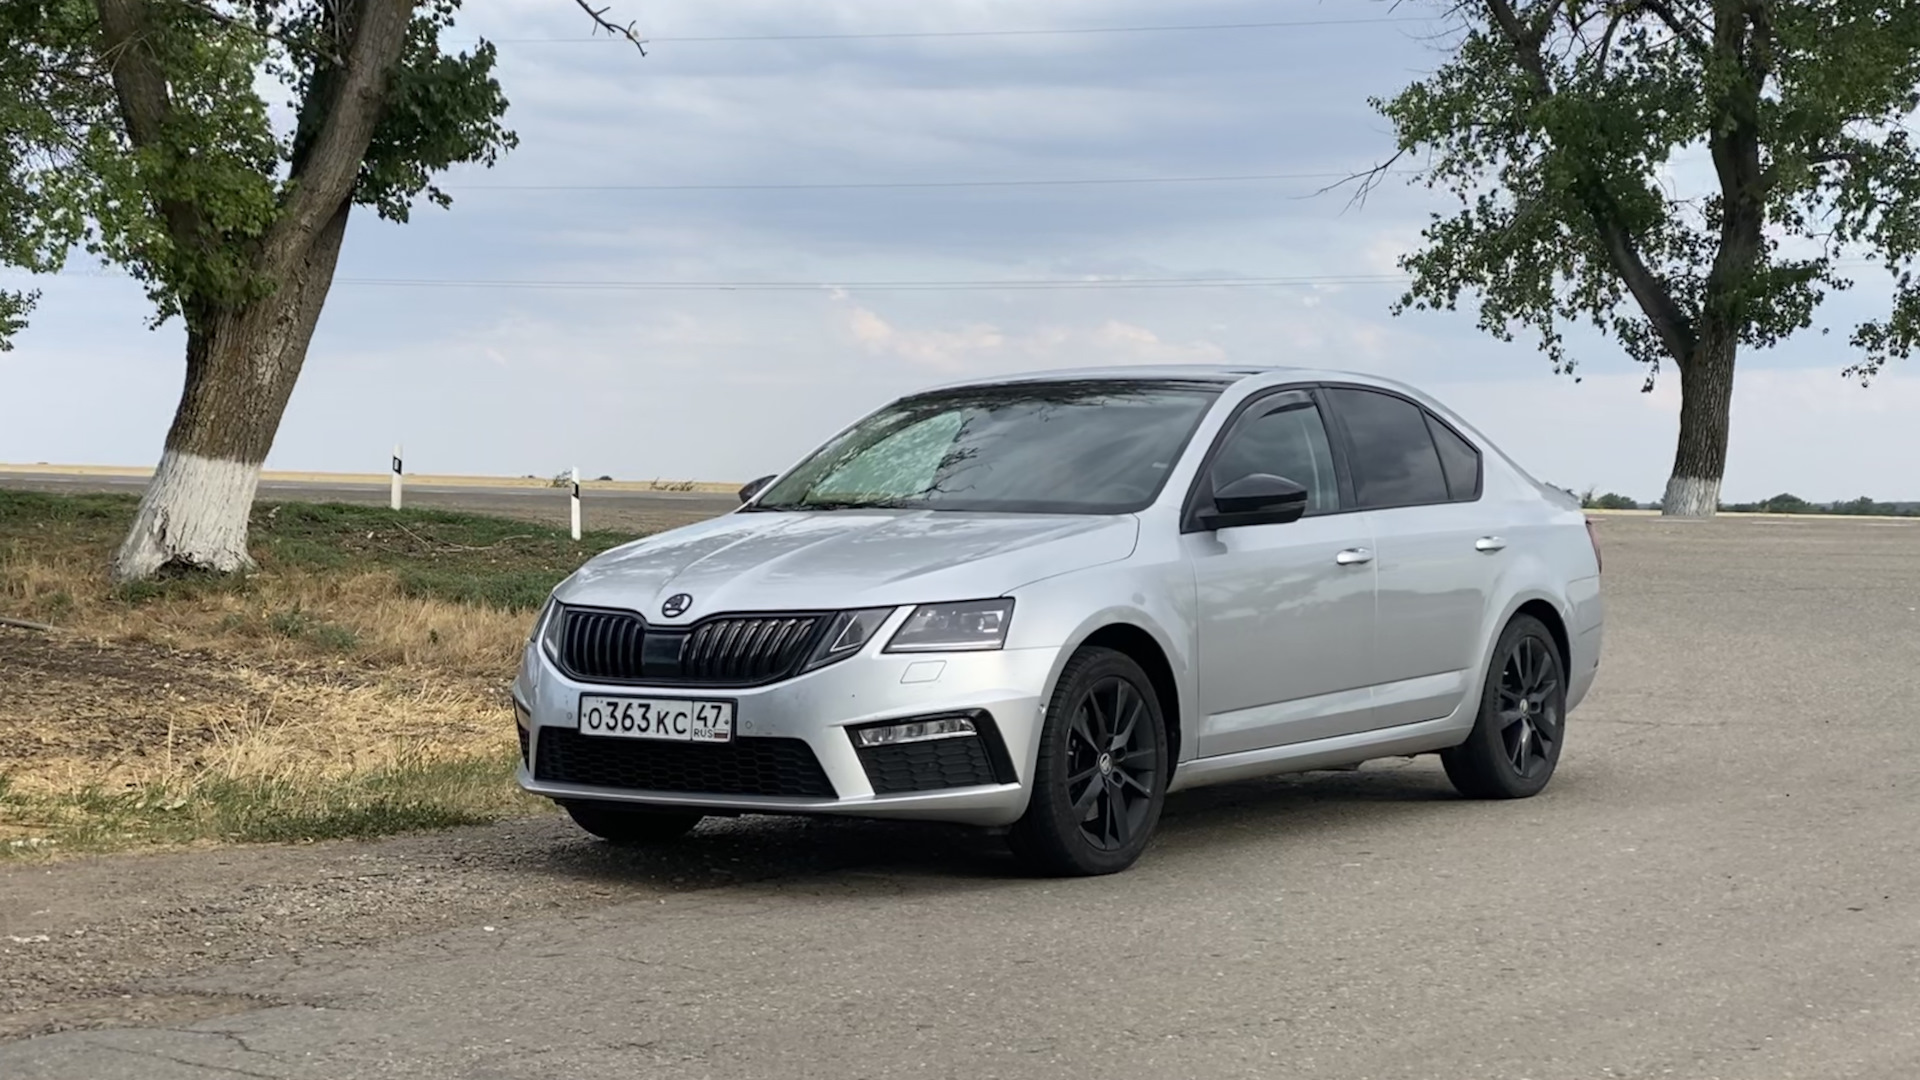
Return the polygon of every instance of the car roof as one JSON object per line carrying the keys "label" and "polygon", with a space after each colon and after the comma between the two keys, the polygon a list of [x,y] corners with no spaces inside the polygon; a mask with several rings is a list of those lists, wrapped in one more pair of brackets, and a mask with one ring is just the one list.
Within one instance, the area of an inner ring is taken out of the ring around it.
{"label": "car roof", "polygon": [[1131,382],[1168,380],[1214,382],[1225,386],[1256,378],[1263,384],[1286,382],[1350,381],[1408,390],[1392,380],[1359,372],[1280,366],[1193,364],[1189,365],[1115,366],[1077,368],[1006,374],[958,381],[930,388],[934,390],[1009,385],[1036,382],[1100,381]]}

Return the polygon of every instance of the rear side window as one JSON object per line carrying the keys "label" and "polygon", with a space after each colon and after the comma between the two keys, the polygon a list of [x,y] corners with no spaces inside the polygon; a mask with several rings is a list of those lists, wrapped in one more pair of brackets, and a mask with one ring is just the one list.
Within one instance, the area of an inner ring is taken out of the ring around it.
{"label": "rear side window", "polygon": [[1356,498],[1363,509],[1450,502],[1449,486],[1424,410],[1403,398],[1367,390],[1339,388],[1328,391],[1347,430],[1351,447],[1351,469]]}
{"label": "rear side window", "polygon": [[1451,428],[1429,413],[1426,417],[1429,430],[1440,458],[1451,499],[1457,502],[1471,501],[1478,498],[1480,486],[1480,455],[1478,450]]}

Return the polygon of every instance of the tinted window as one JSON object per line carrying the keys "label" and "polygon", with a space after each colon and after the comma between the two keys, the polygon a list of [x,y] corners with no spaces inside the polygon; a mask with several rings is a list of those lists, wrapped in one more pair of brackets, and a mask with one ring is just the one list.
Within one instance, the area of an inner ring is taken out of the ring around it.
{"label": "tinted window", "polygon": [[1309,489],[1308,514],[1339,509],[1338,489],[1328,437],[1319,412],[1307,394],[1285,393],[1259,402],[1245,414],[1215,458],[1211,478],[1216,489],[1251,474],[1262,473],[1285,477]]}
{"label": "tinted window", "polygon": [[814,454],[766,492],[751,509],[767,511],[825,511],[862,508],[1100,514],[1136,511],[1151,503],[1220,388],[1214,384],[1146,381],[1035,382],[966,388],[903,399],[870,416]]}
{"label": "tinted window", "polygon": [[1470,501],[1478,497],[1480,460],[1479,452],[1462,437],[1430,413],[1426,417],[1431,436],[1438,451],[1446,481],[1453,501]]}
{"label": "tinted window", "polygon": [[1448,486],[1422,409],[1402,398],[1366,390],[1336,389],[1330,392],[1350,438],[1352,454],[1351,468],[1356,495],[1362,507],[1384,507],[1449,501]]}

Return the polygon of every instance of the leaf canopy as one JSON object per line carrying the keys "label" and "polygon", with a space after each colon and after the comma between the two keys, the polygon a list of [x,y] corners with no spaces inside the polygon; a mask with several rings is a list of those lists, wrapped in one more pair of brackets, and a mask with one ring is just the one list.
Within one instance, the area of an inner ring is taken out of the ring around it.
{"label": "leaf canopy", "polygon": [[[278,283],[262,257],[264,239],[286,213],[310,166],[316,138],[341,100],[340,86],[364,0],[117,0],[140,21],[139,46],[158,72],[157,120],[152,130],[136,134],[113,80],[113,65],[127,60],[103,29],[104,0],[9,0],[0,6],[0,264],[36,273],[55,273],[76,251],[88,252],[141,280],[155,304],[155,322],[238,304],[270,293]],[[456,163],[492,163],[517,140],[501,121],[508,104],[494,75],[495,49],[485,42],[454,52],[442,40],[459,10],[458,0],[414,4],[377,121],[348,198],[387,219],[405,222],[417,199],[450,205],[433,178]],[[23,327],[35,294],[0,290],[0,349]]]}
{"label": "leaf canopy", "polygon": [[1866,381],[1890,359],[1908,357],[1920,336],[1920,156],[1907,125],[1920,101],[1920,5],[1869,0],[1463,0],[1447,5],[1449,58],[1433,75],[1373,105],[1395,125],[1399,155],[1420,160],[1425,184],[1457,196],[1459,210],[1431,218],[1420,249],[1401,260],[1414,281],[1395,309],[1455,309],[1464,294],[1477,300],[1479,326],[1504,341],[1524,332],[1537,338],[1558,372],[1574,370],[1564,335],[1570,324],[1591,324],[1648,367],[1649,388],[1664,362],[1684,366],[1705,339],[1763,348],[1811,325],[1824,298],[1854,285],[1848,271],[1878,265],[1892,277],[1892,302],[1886,315],[1852,327],[1856,358],[1846,373]]}

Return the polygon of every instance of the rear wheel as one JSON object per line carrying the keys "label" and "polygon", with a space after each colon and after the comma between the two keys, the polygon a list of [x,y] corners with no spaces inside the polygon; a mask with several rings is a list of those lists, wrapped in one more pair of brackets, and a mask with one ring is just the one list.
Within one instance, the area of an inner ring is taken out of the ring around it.
{"label": "rear wheel", "polygon": [[1149,678],[1131,658],[1112,650],[1091,647],[1070,658],[1048,706],[1028,808],[1008,837],[1017,856],[1034,871],[1055,876],[1083,876],[1113,873],[1128,868],[1144,851],[1160,816],[1169,773],[1168,746],[1162,709]]}
{"label": "rear wheel", "polygon": [[1501,635],[1488,668],[1479,715],[1470,737],[1462,744],[1441,753],[1447,777],[1461,794],[1472,798],[1503,799],[1530,797],[1545,788],[1557,765],[1565,736],[1565,683],[1562,660],[1551,634],[1539,620],[1525,615],[1516,617]]}
{"label": "rear wheel", "polygon": [[686,835],[701,821],[703,815],[689,812],[618,808],[601,804],[566,804],[565,809],[574,822],[585,831],[609,843],[635,846],[667,843]]}

